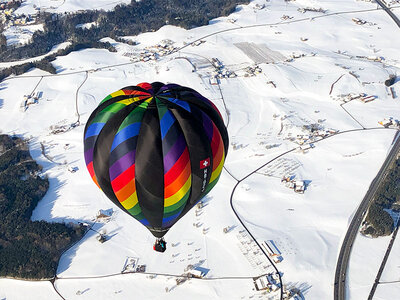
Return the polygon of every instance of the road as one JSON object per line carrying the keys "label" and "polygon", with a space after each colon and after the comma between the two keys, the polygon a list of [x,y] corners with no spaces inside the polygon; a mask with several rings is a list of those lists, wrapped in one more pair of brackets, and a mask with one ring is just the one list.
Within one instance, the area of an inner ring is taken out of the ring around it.
{"label": "road", "polygon": [[393,234],[386,252],[383,260],[380,267],[374,283],[372,288],[368,297],[368,300],[372,300],[375,293],[377,287],[379,283],[382,273],[384,269],[390,253],[391,251],[399,229],[399,227],[397,226]]}
{"label": "road", "polygon": [[363,219],[363,217],[374,197],[377,190],[385,176],[386,176],[387,170],[392,164],[396,158],[400,150],[400,143],[399,130],[396,136],[397,137],[386,159],[377,175],[372,182],[365,196],[353,217],[341,247],[336,268],[334,284],[334,300],[342,300],[346,299],[346,281],[348,265],[352,247]]}
{"label": "road", "polygon": [[379,6],[381,6],[384,11],[385,9],[385,11],[393,20],[397,25],[399,28],[400,26],[400,21],[396,15],[380,0],[375,0]]}

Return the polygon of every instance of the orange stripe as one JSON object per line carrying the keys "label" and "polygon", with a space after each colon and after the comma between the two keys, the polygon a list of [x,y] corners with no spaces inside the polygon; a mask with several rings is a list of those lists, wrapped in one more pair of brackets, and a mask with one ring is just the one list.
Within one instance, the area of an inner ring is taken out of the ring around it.
{"label": "orange stripe", "polygon": [[93,176],[92,179],[97,186],[101,189],[100,185],[98,184],[96,176]]}
{"label": "orange stripe", "polygon": [[131,166],[126,170],[114,179],[111,183],[114,192],[117,192],[128,184],[131,180],[135,178],[135,164],[134,164]]}
{"label": "orange stripe", "polygon": [[190,163],[188,162],[185,168],[177,178],[170,184],[164,188],[164,198],[168,198],[175,194],[175,193],[179,191],[186,182],[191,173],[191,170]]}
{"label": "orange stripe", "polygon": [[136,191],[135,186],[135,182],[136,181],[132,180],[122,188],[119,191],[115,192],[115,194],[119,201],[122,202],[124,201]]}

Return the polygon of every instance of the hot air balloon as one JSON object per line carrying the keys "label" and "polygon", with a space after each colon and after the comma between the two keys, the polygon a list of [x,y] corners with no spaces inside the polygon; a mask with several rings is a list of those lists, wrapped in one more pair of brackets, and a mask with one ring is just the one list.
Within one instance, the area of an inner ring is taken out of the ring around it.
{"label": "hot air balloon", "polygon": [[165,251],[165,242],[163,238],[167,231],[216,185],[220,176],[228,149],[228,134],[221,115],[213,103],[193,89],[175,84],[144,83],[123,88],[107,96],[92,113],[87,122],[84,133],[84,155],[88,171],[93,180],[109,199],[122,210],[146,226],[157,239],[156,246],[162,244],[161,251]]}

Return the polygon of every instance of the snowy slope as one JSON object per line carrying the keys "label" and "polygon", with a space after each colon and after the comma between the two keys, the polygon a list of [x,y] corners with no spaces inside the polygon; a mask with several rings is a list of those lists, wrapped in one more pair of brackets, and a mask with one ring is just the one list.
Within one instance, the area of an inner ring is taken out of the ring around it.
{"label": "snowy slope", "polygon": [[[337,256],[350,219],[384,160],[396,131],[379,127],[378,122],[387,116],[400,120],[399,98],[393,99],[383,83],[389,75],[399,73],[398,52],[400,42],[392,37],[397,28],[391,19],[373,4],[359,1],[256,1],[241,7],[230,16],[213,20],[210,25],[190,30],[166,26],[157,31],[127,38],[140,42],[136,47],[108,40],[117,47],[117,53],[96,49],[81,50],[56,59],[53,63],[59,73],[55,77],[38,70],[6,80],[0,84],[0,115],[2,132],[29,137],[32,156],[42,165],[50,181],[50,189],[34,211],[32,219],[54,222],[86,222],[94,225],[86,236],[62,256],[57,272],[56,287],[66,299],[125,298],[133,294],[142,299],[156,299],[162,296],[178,299],[247,299],[251,297],[277,298],[278,293],[263,295],[254,291],[251,277],[274,271],[268,259],[262,255],[233,212],[230,203],[232,191],[233,207],[258,242],[272,239],[282,253],[283,261],[276,265],[286,286],[299,288],[306,299],[331,299],[333,292],[333,280]],[[206,205],[197,216],[193,209],[166,235],[169,249],[162,255],[150,249],[154,239],[145,228],[120,211],[99,191],[88,176],[82,153],[83,127],[91,112],[106,95],[123,87],[145,81],[173,82],[192,87],[213,101],[220,110],[228,127],[231,143],[224,171],[219,183],[205,199]],[[55,299],[53,287],[47,283],[28,283],[1,279],[0,296],[15,299],[24,298],[14,290],[40,291],[42,299]],[[132,58],[165,39],[171,39],[178,48],[198,39],[206,41],[198,46],[187,46],[173,54],[146,62],[132,62]],[[357,272],[365,261],[361,247],[355,247],[349,278],[351,299],[358,299],[358,290],[372,284],[370,273]],[[196,264],[208,270],[209,281],[193,280],[176,287],[173,276],[182,274],[187,264]],[[327,139],[315,138],[311,149],[300,151],[297,136],[311,134],[304,128],[318,123],[321,131],[332,130]],[[138,257],[140,264],[146,264],[148,272],[162,274],[153,279],[143,274],[120,274],[128,257]],[[220,85],[210,85],[210,78],[215,70],[209,61],[216,56],[229,71],[234,71],[239,77],[220,79]],[[304,194],[296,194],[280,181],[287,174],[306,181],[308,186]],[[247,67],[253,67],[261,52],[261,60],[274,53],[275,63],[259,63],[262,73],[244,77]],[[384,253],[383,240],[368,246],[377,253],[369,262],[376,270]],[[342,95],[363,93],[377,97],[373,102],[365,103],[355,100],[344,103]],[[98,209],[114,208],[113,218],[107,223],[93,222]],[[42,91],[39,102],[28,107],[25,112],[20,106],[24,95]],[[79,110],[81,125],[63,134],[51,134],[52,129],[62,126],[67,127],[77,120]],[[102,245],[96,239],[97,232],[105,230],[111,239]],[[298,8],[323,8],[327,13],[313,12],[301,13]],[[102,2],[78,1],[87,9]],[[356,25],[351,18],[360,18],[369,22],[363,25]],[[243,255],[242,244],[248,245],[250,255]],[[58,9],[77,3],[66,0]],[[235,227],[226,235],[221,231],[227,226]],[[382,57],[383,61],[371,61],[368,56]],[[393,88],[398,95],[400,89],[397,82]],[[266,4],[265,8],[259,10],[255,4]],[[68,172],[68,167],[78,168],[75,173]],[[384,278],[392,278],[390,269]],[[235,187],[237,180],[247,177]],[[116,275],[102,279],[94,277]],[[263,50],[254,54],[254,49]]]}

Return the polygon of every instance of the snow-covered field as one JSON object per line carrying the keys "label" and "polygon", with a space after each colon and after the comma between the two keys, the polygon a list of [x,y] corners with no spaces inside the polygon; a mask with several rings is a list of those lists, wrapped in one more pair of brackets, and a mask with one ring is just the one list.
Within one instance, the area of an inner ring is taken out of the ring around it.
{"label": "snow-covered field", "polygon": [[19,14],[33,14],[39,7],[41,11],[45,11],[53,13],[76,12],[76,11],[89,9],[104,10],[111,10],[119,4],[127,4],[131,2],[130,0],[120,0],[118,1],[102,0],[45,0],[27,0],[22,3],[20,8],[16,12]]}
{"label": "snow-covered field", "polygon": [[[374,4],[360,1],[322,1],[298,0],[293,2],[257,0],[246,6],[240,6],[231,16],[215,19],[207,26],[190,30],[166,26],[157,31],[127,38],[140,42],[136,47],[108,40],[118,48],[118,53],[95,49],[82,50],[56,59],[53,63],[59,73],[55,77],[36,69],[0,83],[0,108],[1,132],[29,137],[32,156],[42,165],[50,181],[50,189],[34,211],[32,219],[56,222],[86,222],[92,224],[98,210],[113,208],[114,214],[109,222],[93,224],[93,230],[105,230],[112,239],[101,245],[96,239],[97,233],[92,230],[61,257],[55,287],[65,299],[128,299],[158,299],[165,296],[174,299],[278,299],[278,293],[264,294],[255,291],[251,278],[274,270],[265,256],[261,255],[233,212],[230,203],[231,193],[234,207],[246,226],[258,241],[273,240],[282,253],[283,261],[277,264],[285,286],[298,288],[306,299],[332,299],[336,258],[352,216],[389,151],[396,130],[382,128],[377,122],[389,117],[400,119],[399,98],[393,98],[383,83],[391,74],[399,74],[398,52],[400,40],[392,38],[398,29],[392,20]],[[83,158],[83,127],[91,112],[106,95],[123,87],[145,81],[172,82],[192,87],[213,101],[222,113],[228,126],[231,143],[224,171],[218,184],[204,200],[207,205],[197,214],[192,210],[165,235],[169,246],[163,255],[152,251],[153,238],[147,230],[112,204],[90,180]],[[368,294],[376,272],[360,272],[370,252],[374,258],[367,261],[371,270],[377,270],[385,250],[386,238],[354,247],[350,270],[349,292],[351,299],[364,299],[359,292]],[[0,279],[0,299],[23,299],[27,293],[34,295],[31,299],[57,299],[52,284]],[[198,46],[188,46],[173,54],[145,62],[131,62],[146,47],[155,45],[165,39],[171,39],[178,48],[198,39],[205,41]],[[188,264],[196,264],[208,270],[207,280],[190,280],[177,287],[173,275],[181,275]],[[66,1],[41,1],[42,6],[94,8],[111,1]],[[121,274],[127,257],[139,257],[139,264],[146,264],[147,272],[161,274],[155,277],[144,274]],[[220,86],[209,84],[215,70],[209,62],[214,56],[224,64],[224,69],[237,74],[236,78],[220,78]],[[245,77],[247,67],[254,67],[254,45],[263,50],[262,55],[273,55],[275,63],[260,63],[261,73]],[[305,194],[296,194],[281,182],[281,177],[290,175],[307,183]],[[310,126],[315,126],[328,137],[313,139],[312,147],[303,151],[299,146],[300,135],[310,136]],[[378,286],[376,299],[390,299],[377,295],[396,295],[400,290],[399,283]],[[344,104],[342,96],[350,93],[376,96],[374,101],[365,104],[357,99]],[[76,121],[76,98],[81,125],[65,133],[51,134],[52,129],[68,126]],[[43,92],[38,102],[22,110],[23,95]],[[383,274],[385,280],[399,280],[394,266]],[[323,8],[327,12],[299,12],[298,8]],[[248,255],[243,255],[241,240],[251,249]],[[366,20],[365,25],[357,25],[351,18]],[[395,94],[400,94],[399,82],[393,86]],[[234,227],[228,234],[222,233],[225,226]],[[50,160],[41,154],[42,144]],[[26,6],[40,3],[27,0]],[[249,43],[239,49],[236,43]],[[265,4],[264,8],[258,9],[255,4]],[[392,289],[390,293],[385,291],[386,285]],[[398,241],[392,251],[398,250]]]}
{"label": "snow-covered field", "polygon": [[7,40],[7,45],[11,45],[26,44],[30,42],[33,35],[35,31],[43,31],[43,24],[39,24],[37,25],[13,26],[10,27],[3,32]]}

